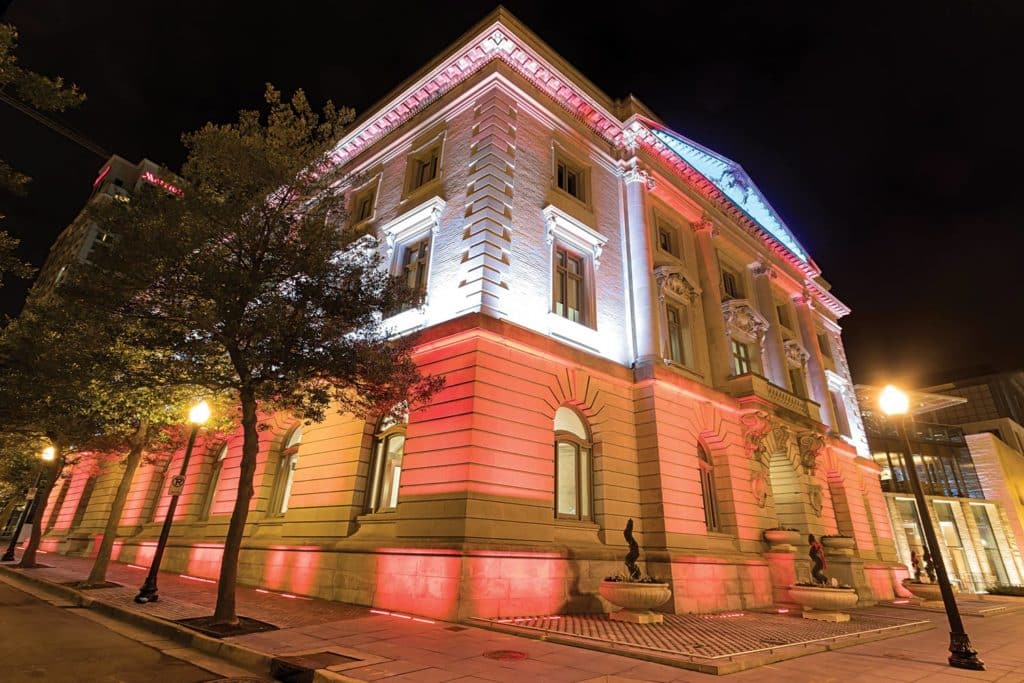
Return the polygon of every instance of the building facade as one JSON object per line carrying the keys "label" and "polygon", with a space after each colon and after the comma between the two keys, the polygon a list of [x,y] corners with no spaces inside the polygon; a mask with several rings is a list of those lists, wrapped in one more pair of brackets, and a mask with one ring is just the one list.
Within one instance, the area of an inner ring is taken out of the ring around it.
{"label": "building facade", "polygon": [[[894,578],[907,575],[897,556],[877,464],[870,458],[837,323],[848,311],[820,276],[820,270],[740,166],[671,130],[636,99],[611,100],[502,9],[479,24],[355,123],[333,152],[347,176],[352,226],[374,232],[394,273],[425,293],[425,304],[388,320],[395,333],[418,332],[417,361],[424,372],[445,376],[446,386],[431,402],[395,422],[332,414],[322,424],[300,425],[285,415],[267,416],[240,570],[242,583],[446,618],[603,610],[596,588],[604,577],[622,572],[625,523],[633,518],[647,572],[672,583],[671,612],[707,612],[785,604],[789,582],[810,576],[806,547],[768,549],[761,532],[776,527],[855,538],[855,553],[829,563],[868,602],[893,597]],[[163,566],[192,575],[215,578],[237,479],[241,435],[201,444],[192,464]],[[120,473],[95,474],[82,470],[54,490],[46,542],[53,550],[92,553]],[[147,564],[167,505],[166,464],[143,466],[134,483],[116,546],[119,560]]]}
{"label": "building facade", "polygon": [[[976,437],[966,435],[961,427],[927,422],[932,416],[953,410],[963,410],[965,399],[911,391],[911,401],[915,415],[907,428],[915,465],[928,506],[927,512],[939,538],[941,554],[953,585],[963,592],[983,592],[992,585],[1020,585],[1024,572],[1020,548],[1021,527],[1014,501],[1007,504],[1006,486],[1001,477],[999,444],[993,443],[989,454],[979,454]],[[872,456],[881,469],[881,481],[901,561],[913,572],[912,554],[923,559],[927,548],[921,525],[921,514],[908,481],[904,456],[906,448],[894,425],[871,408],[877,392],[867,387],[858,387]],[[994,443],[999,440],[986,434]]]}

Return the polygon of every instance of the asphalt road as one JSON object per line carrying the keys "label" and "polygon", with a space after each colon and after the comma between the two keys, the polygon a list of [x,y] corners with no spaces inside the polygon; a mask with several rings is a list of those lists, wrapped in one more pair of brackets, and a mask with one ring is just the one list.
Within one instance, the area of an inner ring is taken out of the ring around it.
{"label": "asphalt road", "polygon": [[7,683],[116,683],[195,683],[220,679],[218,675],[162,653],[157,650],[106,629],[100,624],[76,614],[80,609],[56,607],[0,582],[0,681]]}

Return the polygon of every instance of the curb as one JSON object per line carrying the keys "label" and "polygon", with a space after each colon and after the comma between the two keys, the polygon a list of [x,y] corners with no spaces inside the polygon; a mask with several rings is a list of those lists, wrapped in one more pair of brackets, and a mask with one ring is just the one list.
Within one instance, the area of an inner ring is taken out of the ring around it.
{"label": "curb", "polygon": [[141,628],[154,634],[209,655],[222,659],[232,664],[269,676],[272,659],[271,655],[240,645],[219,640],[191,630],[167,620],[141,613],[127,610],[102,602],[77,590],[17,571],[10,565],[0,565],[0,573],[10,578],[36,586],[45,592],[126,624]]}

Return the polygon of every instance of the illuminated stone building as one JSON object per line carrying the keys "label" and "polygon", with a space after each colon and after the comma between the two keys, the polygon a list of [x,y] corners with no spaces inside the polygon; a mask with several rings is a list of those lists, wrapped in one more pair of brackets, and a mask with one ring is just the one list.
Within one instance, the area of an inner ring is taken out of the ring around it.
{"label": "illuminated stone building", "polygon": [[[303,426],[277,415],[263,439],[241,566],[241,580],[251,585],[442,617],[537,614],[605,609],[596,591],[603,577],[622,571],[623,527],[634,518],[646,571],[672,582],[671,611],[696,613],[786,603],[785,586],[808,573],[807,547],[768,549],[761,532],[780,525],[819,535],[853,536],[855,553],[829,565],[857,587],[864,602],[893,597],[893,572],[900,572],[876,464],[870,459],[837,323],[849,310],[830,292],[815,263],[740,166],[673,131],[636,99],[611,100],[506,12],[498,10],[366,113],[337,144],[334,157],[350,176],[351,221],[376,232],[392,270],[426,293],[426,304],[389,320],[396,332],[420,331],[417,359],[425,372],[444,375],[448,383],[434,401],[397,424],[332,415],[322,424]],[[193,462],[164,567],[214,579],[235,490],[241,435],[202,447]],[[47,543],[66,552],[91,553],[116,481],[116,471],[87,482],[73,475],[60,490]],[[163,471],[146,465],[136,477],[117,548],[122,561],[147,564],[167,500]]]}

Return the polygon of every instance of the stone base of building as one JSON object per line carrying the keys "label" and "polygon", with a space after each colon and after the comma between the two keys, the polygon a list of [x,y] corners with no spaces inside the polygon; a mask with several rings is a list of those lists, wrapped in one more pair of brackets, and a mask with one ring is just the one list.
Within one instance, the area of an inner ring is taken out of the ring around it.
{"label": "stone base of building", "polygon": [[842,612],[831,611],[805,610],[802,615],[804,619],[808,619],[835,623],[849,622],[851,618],[850,614]]}

